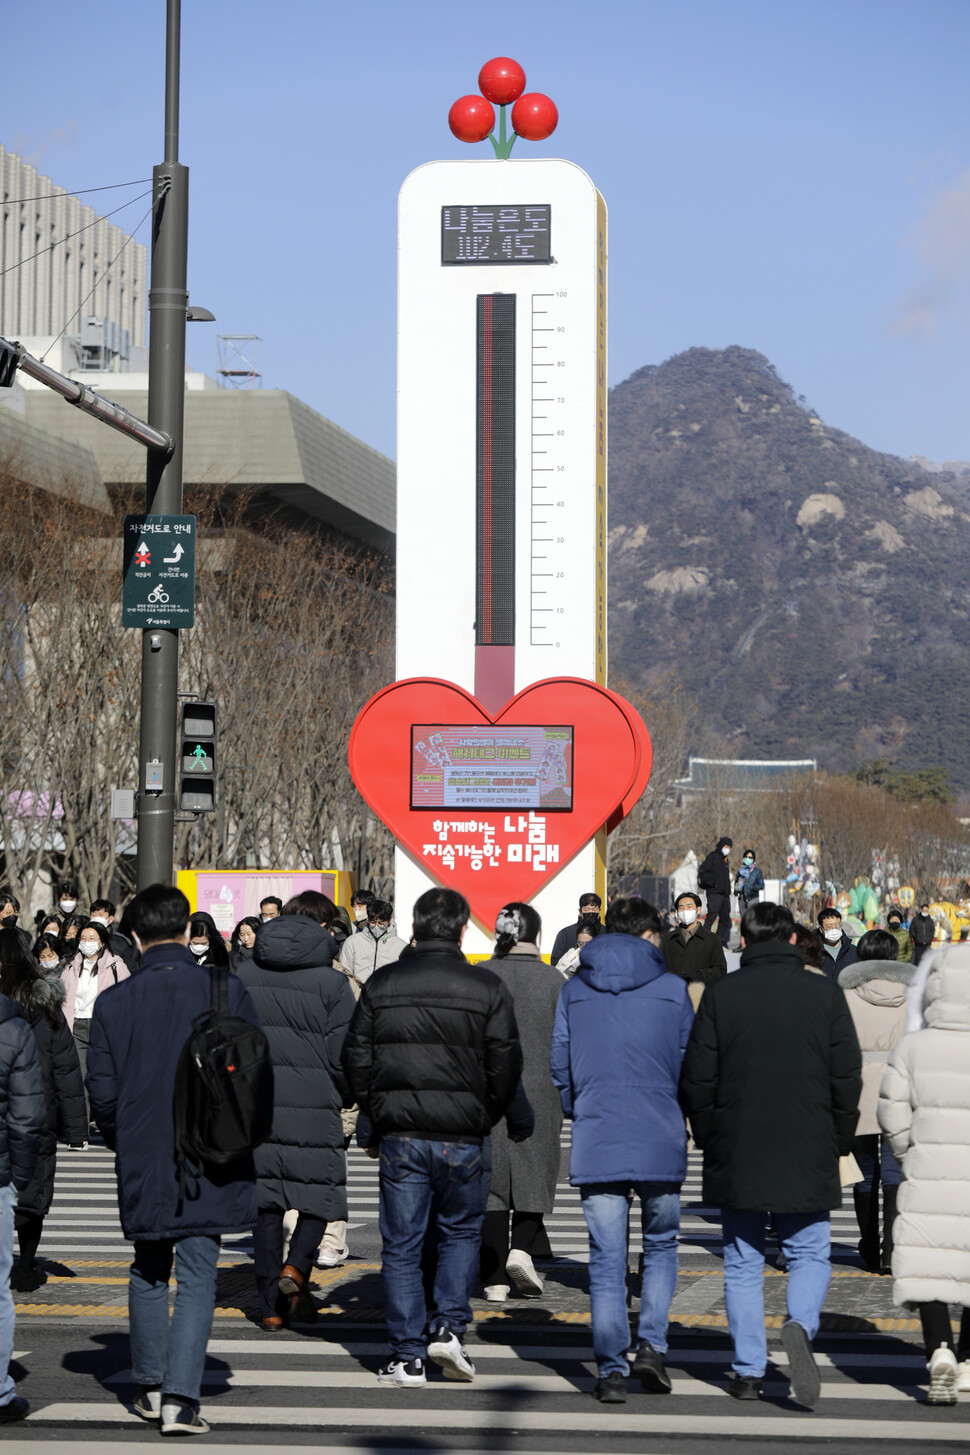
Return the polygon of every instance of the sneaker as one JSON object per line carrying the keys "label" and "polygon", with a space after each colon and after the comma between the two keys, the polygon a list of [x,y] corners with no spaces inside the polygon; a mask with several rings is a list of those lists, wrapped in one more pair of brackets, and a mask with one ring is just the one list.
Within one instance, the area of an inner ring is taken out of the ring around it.
{"label": "sneaker", "polygon": [[433,1330],[428,1346],[428,1354],[441,1368],[445,1378],[465,1382],[471,1382],[475,1374],[475,1368],[456,1333],[444,1324],[438,1324]]}
{"label": "sneaker", "polygon": [[191,1435],[207,1433],[211,1427],[192,1403],[162,1400],[160,1415],[160,1432],[164,1435]]}
{"label": "sneaker", "polygon": [[19,1421],[25,1418],[30,1410],[29,1402],[21,1397],[14,1396],[11,1400],[0,1406],[0,1423],[11,1423]]}
{"label": "sneaker", "polygon": [[626,1377],[618,1371],[613,1371],[607,1375],[599,1378],[592,1392],[593,1397],[601,1403],[625,1403],[627,1399],[627,1386]]}
{"label": "sneaker", "polygon": [[510,1285],[486,1285],[484,1288],[484,1297],[487,1302],[500,1303],[506,1301],[510,1292]]}
{"label": "sneaker", "polygon": [[643,1341],[637,1350],[632,1367],[632,1374],[640,1380],[643,1391],[649,1393],[670,1394],[672,1390],[672,1382],[666,1369],[664,1356],[653,1348],[647,1341]]}
{"label": "sneaker", "polygon": [[534,1298],[541,1296],[544,1290],[544,1282],[536,1270],[530,1255],[519,1249],[511,1249],[506,1262],[506,1271],[522,1296]]}
{"label": "sneaker", "polygon": [[820,1394],[821,1382],[811,1343],[803,1326],[792,1320],[783,1324],[780,1335],[782,1345],[788,1355],[791,1396],[799,1403],[809,1408],[815,1406]]}
{"label": "sneaker", "polygon": [[762,1380],[758,1378],[739,1375],[735,1373],[726,1387],[726,1392],[732,1397],[739,1400],[761,1400],[763,1396]]}
{"label": "sneaker", "polygon": [[970,1358],[962,1360],[959,1364],[956,1387],[959,1392],[970,1392]]}
{"label": "sneaker", "polygon": [[427,1384],[427,1380],[424,1361],[419,1358],[408,1361],[398,1359],[392,1360],[384,1367],[379,1370],[377,1376],[379,1384],[402,1386],[419,1386]]}
{"label": "sneaker", "polygon": [[345,1246],[339,1249],[328,1246],[319,1249],[316,1258],[316,1266],[323,1268],[334,1268],[345,1262],[349,1256],[349,1247]]}
{"label": "sneaker", "polygon": [[949,1405],[957,1403],[958,1364],[954,1353],[948,1346],[939,1346],[931,1355],[928,1365],[930,1376],[930,1384],[928,1396],[928,1403],[938,1405]]}
{"label": "sneaker", "polygon": [[68,1144],[68,1150],[75,1151],[84,1151],[89,1149],[89,1142],[85,1141],[84,1142]]}
{"label": "sneaker", "polygon": [[153,1387],[141,1387],[132,1405],[133,1412],[139,1417],[148,1421],[156,1421],[160,1418],[161,1406],[161,1391],[159,1386]]}

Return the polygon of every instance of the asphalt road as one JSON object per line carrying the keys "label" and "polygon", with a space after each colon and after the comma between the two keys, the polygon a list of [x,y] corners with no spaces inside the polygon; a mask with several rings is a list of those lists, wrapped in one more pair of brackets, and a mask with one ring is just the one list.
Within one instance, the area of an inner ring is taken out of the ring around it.
{"label": "asphalt road", "polygon": [[[213,1430],[200,1444],[257,1445],[267,1451],[307,1448],[383,1452],[635,1452],[639,1455],[721,1450],[726,1440],[773,1455],[824,1442],[839,1452],[914,1451],[950,1446],[970,1448],[970,1396],[953,1408],[925,1405],[926,1373],[915,1319],[892,1305],[892,1282],[863,1273],[854,1249],[856,1235],[850,1205],[833,1218],[833,1278],[819,1341],[824,1396],[813,1413],[791,1403],[776,1331],[784,1313],[785,1277],[769,1265],[765,1282],[766,1312],[774,1348],[763,1404],[738,1404],[724,1393],[731,1357],[724,1310],[717,1214],[701,1203],[698,1160],[694,1157],[684,1193],[680,1280],[671,1313],[672,1396],[646,1396],[632,1382],[626,1405],[602,1407],[589,1397],[594,1380],[586,1287],[586,1236],[577,1194],[564,1179],[549,1227],[556,1260],[547,1270],[546,1293],[536,1303],[516,1298],[499,1307],[475,1301],[475,1322],[467,1341],[478,1371],[473,1385],[448,1384],[434,1370],[424,1388],[403,1390],[376,1385],[375,1370],[387,1355],[380,1303],[376,1165],[355,1152],[350,1162],[351,1259],[341,1270],[316,1274],[321,1313],[316,1325],[268,1337],[253,1324],[252,1274],[247,1240],[226,1244],[202,1403]],[[95,1149],[60,1157],[56,1198],[40,1252],[48,1258],[49,1281],[34,1292],[19,1294],[15,1373],[34,1410],[29,1420],[0,1433],[15,1448],[93,1453],[108,1444],[122,1452],[158,1442],[158,1433],[131,1416],[125,1285],[129,1250],[118,1226],[110,1154]]]}

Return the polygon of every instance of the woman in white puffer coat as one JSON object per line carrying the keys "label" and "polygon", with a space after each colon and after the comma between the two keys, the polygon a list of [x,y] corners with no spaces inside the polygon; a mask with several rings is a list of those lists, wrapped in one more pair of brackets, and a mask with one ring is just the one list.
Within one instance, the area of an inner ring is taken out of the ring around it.
{"label": "woman in white puffer coat", "polygon": [[[958,1390],[970,1393],[970,944],[949,947],[938,958],[926,985],[923,1007],[924,1029],[905,1035],[893,1048],[880,1090],[877,1118],[893,1154],[902,1162],[903,1178],[898,1197],[892,1263],[895,1302],[919,1308],[930,1373],[930,1403],[955,1404]],[[948,1304],[962,1306],[961,1329],[955,1350]]]}

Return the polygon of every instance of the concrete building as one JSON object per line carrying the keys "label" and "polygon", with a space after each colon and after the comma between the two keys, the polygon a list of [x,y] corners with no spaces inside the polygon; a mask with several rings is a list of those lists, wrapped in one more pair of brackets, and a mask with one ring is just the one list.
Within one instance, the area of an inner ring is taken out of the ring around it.
{"label": "concrete building", "polygon": [[[98,215],[0,145],[0,270],[13,269],[0,278],[0,335],[21,341],[30,353],[147,420],[148,411],[147,250]],[[392,462],[286,391],[222,388],[207,375],[187,369],[184,468],[185,487],[226,489],[252,496],[254,508],[281,511],[387,555],[393,555],[395,524],[395,468]],[[13,388],[0,394],[0,456],[16,452],[19,476],[43,485],[49,463],[56,462],[60,482],[83,481],[85,503],[114,501],[134,510],[142,508],[146,450],[20,373]],[[64,328],[97,280],[97,286],[74,321]],[[134,207],[133,226],[141,213]]]}
{"label": "concrete building", "polygon": [[[103,217],[0,144],[0,335],[15,339],[57,334],[66,326],[77,355],[77,365],[120,368],[133,347],[144,347],[148,280],[148,251],[121,227]],[[117,197],[119,205],[141,190],[149,193],[122,214],[133,228],[150,206],[150,182],[146,188],[133,188],[131,193],[103,193],[98,195]]]}

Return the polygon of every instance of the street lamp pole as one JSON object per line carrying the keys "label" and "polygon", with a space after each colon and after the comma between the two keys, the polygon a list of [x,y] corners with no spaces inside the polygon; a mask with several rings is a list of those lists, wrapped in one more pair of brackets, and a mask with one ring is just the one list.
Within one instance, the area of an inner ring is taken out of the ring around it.
{"label": "street lamp pole", "polygon": [[[185,337],[187,311],[188,169],[178,162],[180,43],[180,0],[167,0],[164,159],[153,170],[154,199],[149,300],[149,424],[171,437],[175,445],[169,456],[148,453],[146,511],[150,514],[182,514],[184,409]],[[139,890],[154,882],[172,882],[177,770],[176,758],[179,634],[176,629],[143,630],[140,742],[139,753],[137,883]]]}

